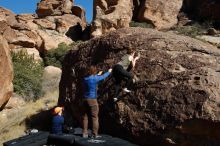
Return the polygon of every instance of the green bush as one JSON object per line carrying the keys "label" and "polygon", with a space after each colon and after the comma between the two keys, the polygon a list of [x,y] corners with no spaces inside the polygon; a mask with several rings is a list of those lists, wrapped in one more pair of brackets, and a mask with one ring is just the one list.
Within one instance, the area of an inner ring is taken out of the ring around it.
{"label": "green bush", "polygon": [[202,34],[201,29],[199,27],[191,26],[186,26],[188,27],[184,26],[182,27],[178,27],[173,30],[177,31],[180,35],[181,34],[195,38],[193,37],[196,37],[198,35]]}
{"label": "green bush", "polygon": [[14,71],[14,81],[13,79],[14,89],[15,93],[16,93],[22,96],[25,100],[29,101],[30,100],[35,100],[41,96],[42,94],[42,86],[41,84],[43,72],[43,67],[42,63],[38,62],[35,62],[33,54],[32,56],[28,55],[26,51],[22,50],[21,51],[14,53],[16,52],[12,52],[12,59]]}
{"label": "green bush", "polygon": [[154,27],[153,24],[145,22],[141,22],[131,21],[129,25],[131,27],[135,27],[148,28],[153,28]]}
{"label": "green bush", "polygon": [[212,22],[208,21],[206,21],[202,23],[195,23],[191,25],[183,26],[172,28],[172,30],[176,31],[180,34],[181,34],[195,38],[196,36],[204,34],[207,30],[208,29],[213,27]]}
{"label": "green bush", "polygon": [[60,43],[56,49],[52,49],[42,55],[45,67],[46,66],[53,66],[61,68],[62,67],[62,63],[64,59],[66,53],[75,46],[79,44],[80,43],[82,42],[80,41],[76,41],[78,42],[73,42],[72,44],[68,45],[64,43]]}

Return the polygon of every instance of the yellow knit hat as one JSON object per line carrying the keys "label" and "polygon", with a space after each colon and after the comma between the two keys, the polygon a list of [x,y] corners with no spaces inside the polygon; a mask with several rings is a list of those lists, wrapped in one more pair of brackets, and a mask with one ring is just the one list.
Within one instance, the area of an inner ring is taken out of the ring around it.
{"label": "yellow knit hat", "polygon": [[54,110],[54,114],[56,114],[60,113],[63,109],[63,107],[56,107]]}

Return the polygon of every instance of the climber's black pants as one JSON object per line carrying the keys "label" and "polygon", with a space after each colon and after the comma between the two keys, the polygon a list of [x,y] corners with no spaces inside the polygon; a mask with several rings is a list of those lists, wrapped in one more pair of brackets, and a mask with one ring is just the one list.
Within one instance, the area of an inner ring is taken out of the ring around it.
{"label": "climber's black pants", "polygon": [[119,93],[120,87],[121,82],[124,81],[126,82],[126,87],[129,89],[132,85],[133,82],[132,79],[133,78],[131,73],[124,69],[123,66],[122,66],[118,64],[116,64],[113,68],[112,74],[115,81],[115,97],[117,97]]}

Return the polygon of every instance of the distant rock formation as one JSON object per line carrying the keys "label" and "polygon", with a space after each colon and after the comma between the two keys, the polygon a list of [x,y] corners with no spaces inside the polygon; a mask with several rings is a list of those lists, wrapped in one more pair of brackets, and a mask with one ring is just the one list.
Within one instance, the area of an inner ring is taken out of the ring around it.
{"label": "distant rock formation", "polygon": [[53,16],[67,14],[71,14],[72,12],[71,10],[73,6],[73,0],[42,0],[37,4],[37,8],[36,12],[39,17]]}
{"label": "distant rock formation", "polygon": [[76,119],[80,120],[80,109],[82,104],[83,89],[82,80],[87,67],[92,65],[96,65],[98,69],[105,71],[117,63],[126,52],[125,47],[129,46],[141,53],[141,58],[137,63],[136,68],[132,72],[136,77],[136,81],[132,89],[132,94],[120,93],[120,99],[117,103],[113,103],[114,91],[113,79],[110,77],[100,84],[98,92],[98,98],[100,106],[100,121],[101,129],[109,133],[129,139],[143,145],[152,144],[162,146],[164,143],[180,145],[206,145],[211,142],[219,146],[220,134],[220,89],[220,63],[220,50],[213,46],[189,37],[179,36],[172,33],[164,33],[152,29],[132,28],[124,28],[89,41],[80,45],[77,51],[72,50],[65,57],[60,86],[60,93],[59,104],[67,107],[68,111]]}
{"label": "distant rock formation", "polygon": [[[170,0],[126,0],[128,1],[120,0],[109,1],[105,0],[94,0],[93,8],[94,14],[92,25],[91,37],[99,36],[108,32],[114,30],[121,28],[128,27],[131,20],[139,22],[146,22],[152,24],[156,29],[160,30],[164,29],[168,29],[178,24],[182,24],[184,25],[191,21],[191,19],[200,20],[212,20],[216,21],[218,28],[220,28],[220,24],[217,22],[220,18],[220,2],[217,0],[174,0],[176,1]],[[183,15],[185,17],[179,17]]]}
{"label": "distant rock formation", "polygon": [[99,36],[113,30],[119,29],[120,28],[129,27],[129,24],[132,18],[132,13],[133,1],[131,0],[116,0],[112,1],[104,0],[94,0],[94,13],[92,25],[91,36],[94,37]]}
{"label": "distant rock formation", "polygon": [[[1,86],[0,93],[0,109],[6,104],[10,97],[13,91],[12,86],[12,77],[13,79],[12,67],[10,57],[8,51],[12,51],[16,52],[20,50],[26,50],[29,55],[34,55],[34,59],[39,61],[42,60],[39,54],[47,51],[51,49],[57,48],[60,43],[64,43],[69,44],[76,40],[80,40],[82,36],[82,32],[85,28],[87,24],[85,17],[85,13],[83,9],[79,7],[73,5],[73,0],[48,0],[42,0],[38,5],[37,14],[21,14],[17,15],[7,9],[0,7],[0,32],[1,40],[0,44],[1,48],[0,69],[1,73],[0,82]],[[79,27],[81,31],[76,31]]]}
{"label": "distant rock formation", "polygon": [[87,25],[86,20],[85,14],[86,12],[84,8],[80,6],[73,6],[72,9],[72,14],[79,17],[81,20],[83,24],[81,25],[85,27]]}
{"label": "distant rock formation", "polygon": [[0,93],[0,110],[2,110],[10,98],[13,92],[13,86],[12,82],[13,78],[13,71],[11,59],[10,55],[10,51],[6,40],[0,35],[0,73],[1,71],[0,80],[0,86],[1,84]]}
{"label": "distant rock formation", "polygon": [[177,15],[179,14],[180,8],[181,10],[183,0],[174,0],[176,1],[170,0],[139,0],[141,1],[139,4],[138,16],[136,16],[138,21],[141,22],[148,22],[152,23],[155,27],[157,29],[166,29],[170,28],[176,24],[177,24],[178,20],[177,19]]}
{"label": "distant rock formation", "polygon": [[132,18],[136,21],[141,22],[146,22],[150,23],[154,25],[156,29],[165,29],[170,28],[176,24],[177,24],[177,16],[182,6],[182,0],[173,1],[161,0],[125,0],[127,1],[121,0],[117,0],[113,2],[112,1],[102,0],[95,0],[94,3],[94,16],[92,24],[92,29],[91,36],[94,37],[99,36],[107,32],[121,28],[128,27],[129,27],[129,23],[131,22]]}
{"label": "distant rock formation", "polygon": [[[2,27],[0,29],[0,34],[8,41],[10,49],[13,50],[22,48],[26,50],[31,53],[35,49],[42,52],[58,47],[58,44],[63,42],[69,44],[73,42],[70,36],[65,35],[79,24],[82,30],[85,28],[86,24],[85,13],[81,12],[81,15],[77,16],[72,14],[73,7],[71,1],[71,8],[69,5],[67,6],[71,12],[67,14],[63,12],[64,6],[62,2],[62,5],[60,0],[59,3],[57,1],[57,5],[63,6],[62,12],[63,13],[57,13],[53,17],[52,14],[43,17],[40,13],[40,18],[35,14],[21,14],[17,15],[10,11],[4,8],[0,8],[0,23]],[[54,5],[55,1],[42,1],[42,3],[48,6],[50,5]],[[80,38],[82,34],[70,33],[76,38]],[[40,58],[39,54],[35,53],[36,58]]]}

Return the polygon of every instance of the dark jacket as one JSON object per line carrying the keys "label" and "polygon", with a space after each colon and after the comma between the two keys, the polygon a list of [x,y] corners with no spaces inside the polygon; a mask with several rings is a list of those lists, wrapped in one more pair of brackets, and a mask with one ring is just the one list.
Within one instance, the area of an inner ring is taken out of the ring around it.
{"label": "dark jacket", "polygon": [[60,115],[55,115],[52,120],[52,131],[50,131],[54,134],[62,134],[63,132],[64,117]]}

